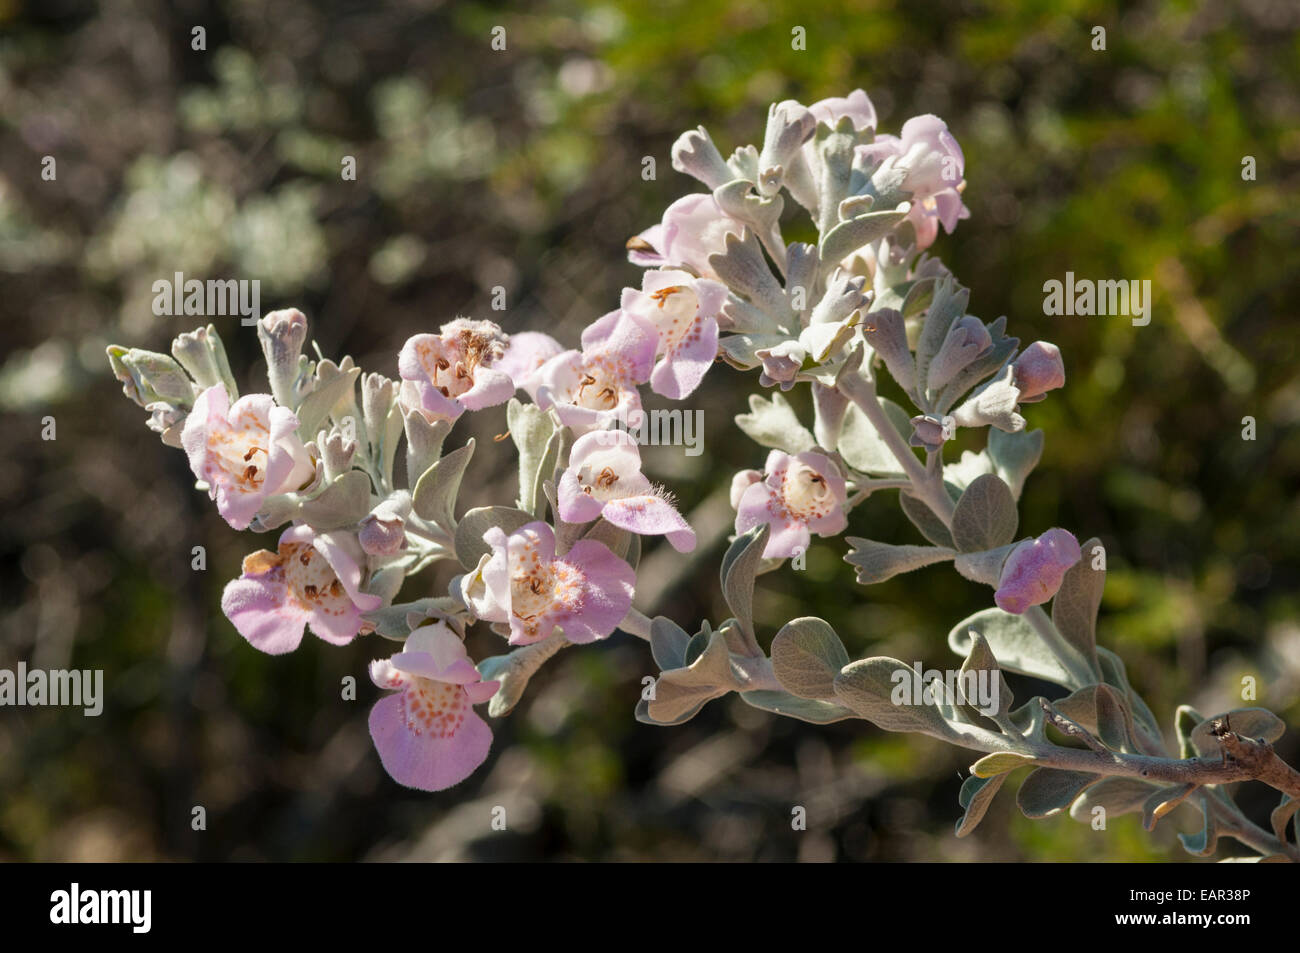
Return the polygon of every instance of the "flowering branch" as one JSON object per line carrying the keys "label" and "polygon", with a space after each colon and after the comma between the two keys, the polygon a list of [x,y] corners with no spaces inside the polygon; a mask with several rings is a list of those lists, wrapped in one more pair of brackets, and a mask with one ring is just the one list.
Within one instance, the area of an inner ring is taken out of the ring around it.
{"label": "flowering branch", "polygon": [[[307,630],[334,646],[371,634],[398,644],[369,668],[381,696],[369,714],[370,732],[383,765],[399,784],[434,791],[462,782],[487,759],[492,733],[474,706],[497,718],[512,710],[541,666],[568,646],[603,640],[619,629],[647,642],[661,673],[643,693],[635,717],[652,725],[678,725],[729,692],[756,708],[818,724],[861,718],[887,730],[926,734],[983,754],[961,788],[958,837],[973,831],[1010,772],[1029,768],[1015,799],[1027,817],[1142,812],[1147,828],[1184,802],[1201,808],[1203,830],[1180,838],[1190,852],[1207,856],[1227,833],[1271,859],[1300,859],[1286,828],[1300,807],[1300,775],[1272,751],[1285,726],[1263,707],[1205,717],[1184,706],[1174,716],[1180,757],[1167,756],[1157,718],[1128,682],[1123,661],[1097,643],[1097,615],[1105,580],[1105,547],[1060,528],[1020,537],[1018,497],[1044,446],[1021,412],[1066,383],[1057,347],[1007,336],[1005,318],[986,323],[968,312],[969,293],[928,249],[966,217],[963,151],[937,116],[909,118],[897,135],[878,134],[875,107],[860,89],[846,97],[772,106],[762,148],[743,146],[725,160],[703,127],[683,134],[672,148],[673,165],[706,187],[671,204],[659,222],[628,241],[629,260],[648,269],[612,310],[585,327],[575,348],[533,330],[507,336],[495,323],[459,318],[405,341],[392,378],[303,353],[308,319],[295,309],[269,313],[258,324],[271,392],[240,396],[215,327],[178,336],[169,355],[112,345],[107,352],[115,373],[166,445],[184,449],[197,482],[234,530],[281,531],[274,548],[252,552],[222,596],[222,610],[249,644],[272,655],[296,650]],[[759,377],[737,426],[768,452],[763,467],[734,474],[730,488],[736,531],[719,569],[730,618],[687,629],[633,608],[643,545],[693,551],[697,533],[641,466],[642,388],[674,401],[688,400],[718,360]],[[892,491],[924,544],[845,536],[846,560],[864,586],[945,562],[965,581],[992,587],[993,606],[956,623],[946,640],[963,665],[941,676],[884,656],[852,660],[831,625],[810,615],[786,622],[764,648],[753,612],[755,577],[801,559],[814,540],[843,536],[851,512],[870,495]],[[475,441],[444,447],[459,417],[503,406],[519,479],[515,500],[460,512],[458,493],[476,452]],[[1284,794],[1265,831],[1243,815],[1224,785],[1257,779]],[[408,578],[447,560],[460,567],[448,590],[400,600]],[[819,232],[815,243],[785,242],[780,227],[787,197],[806,211]],[[1062,698],[1034,698],[1014,709],[1005,671],[1060,685]],[[463,639],[479,623],[507,641],[504,653],[473,663]],[[986,448],[945,463],[944,448],[960,428],[987,430]],[[782,394],[804,383],[812,390],[814,424],[809,430]],[[879,395],[879,374],[892,376],[912,410]]]}

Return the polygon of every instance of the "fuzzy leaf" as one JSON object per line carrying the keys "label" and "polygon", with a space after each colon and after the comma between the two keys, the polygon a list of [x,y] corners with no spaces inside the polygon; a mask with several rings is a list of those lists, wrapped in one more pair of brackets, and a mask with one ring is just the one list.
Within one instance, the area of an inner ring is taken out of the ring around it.
{"label": "fuzzy leaf", "polygon": [[1071,688],[1081,687],[1076,680],[1059,661],[1027,620],[995,607],[978,612],[959,623],[949,632],[948,641],[953,651],[962,656],[968,655],[971,648],[970,630],[974,629],[986,639],[994,655],[1003,669],[1044,679]]}
{"label": "fuzzy leaf", "polygon": [[743,631],[752,638],[754,633],[753,624],[753,596],[754,582],[770,532],[770,525],[764,524],[739,536],[732,542],[723,558],[720,573],[724,598]]}
{"label": "fuzzy leaf", "polygon": [[888,657],[874,657],[853,662],[846,666],[834,680],[834,691],[840,701],[860,716],[886,730],[898,732],[917,732],[948,739],[954,733],[934,704],[894,704],[893,691],[900,677],[912,678],[912,670],[902,662]]}
{"label": "fuzzy leaf", "polygon": [[555,423],[550,413],[534,404],[524,404],[512,397],[507,406],[507,423],[511,437],[518,450],[519,497],[517,503],[520,509],[539,515],[539,504],[545,500],[540,488],[543,481],[552,477],[555,463],[553,458],[549,467],[545,466],[547,455],[558,454],[558,442],[553,449],[550,445],[556,431]]}
{"label": "fuzzy leaf", "polygon": [[451,535],[456,531],[454,508],[464,473],[474,452],[475,442],[471,437],[465,445],[441,458],[422,475],[416,485],[412,498],[412,510],[422,519],[431,521]]}
{"label": "fuzzy leaf", "polygon": [[990,804],[1008,776],[1005,772],[988,778],[969,777],[963,782],[959,795],[959,803],[965,810],[956,827],[956,836],[960,838],[969,835],[984,817]]}
{"label": "fuzzy leaf", "polygon": [[1026,777],[1017,793],[1017,803],[1024,815],[1030,818],[1048,817],[1068,808],[1082,792],[1101,778],[1098,774],[1049,768],[1037,768]]}
{"label": "fuzzy leaf", "polygon": [[887,544],[857,537],[846,537],[845,540],[851,548],[843,560],[855,567],[857,582],[867,585],[879,583],[901,573],[909,572],[933,564],[953,559],[956,554],[952,550],[937,547]]}
{"label": "fuzzy leaf", "polygon": [[992,461],[996,472],[1010,488],[1014,497],[1018,500],[1023,490],[1025,480],[1040,460],[1044,443],[1044,434],[1042,430],[1026,430],[1010,433],[991,427],[988,433],[987,454]]}
{"label": "fuzzy leaf", "polygon": [[351,526],[365,517],[370,510],[371,496],[371,482],[366,474],[356,469],[342,474],[320,494],[313,499],[303,502],[299,512],[300,518],[314,529],[324,531]]}
{"label": "fuzzy leaf", "polygon": [[814,699],[803,698],[786,692],[761,690],[740,693],[739,697],[751,706],[777,714],[815,724],[828,724],[856,717],[853,711],[842,706]]}
{"label": "fuzzy leaf", "polygon": [[907,217],[907,212],[888,210],[868,213],[839,223],[829,230],[821,241],[820,256],[824,266],[836,264],[863,246],[888,235]]}
{"label": "fuzzy leaf", "polygon": [[924,537],[936,546],[956,550],[956,545],[949,530],[938,516],[922,501],[903,490],[898,497],[900,506],[906,516]]}
{"label": "fuzzy leaf", "polygon": [[774,391],[769,401],[756,393],[749,396],[750,413],[738,415],[735,419],[738,427],[762,446],[793,454],[812,449],[815,444],[813,434],[801,424],[794,410],[779,391]]}
{"label": "fuzzy leaf", "polygon": [[985,756],[973,764],[970,769],[974,776],[980,778],[988,778],[1009,772],[1026,765],[1032,764],[1035,759],[1030,755],[1012,752],[996,752]]}
{"label": "fuzzy leaf", "polygon": [[351,367],[322,382],[318,383],[317,388],[305,397],[296,412],[299,422],[298,432],[304,440],[311,440],[315,438],[322,424],[340,402],[354,393],[353,387],[361,372],[360,367]]}
{"label": "fuzzy leaf", "polygon": [[1285,731],[1285,724],[1274,712],[1258,707],[1252,707],[1235,710],[1205,719],[1191,731],[1190,740],[1199,755],[1203,757],[1219,756],[1220,748],[1211,731],[1215,720],[1227,719],[1228,727],[1239,735],[1253,739],[1262,739],[1271,744],[1277,741]]}
{"label": "fuzzy leaf", "polygon": [[1083,823],[1091,823],[1093,808],[1100,806],[1105,809],[1107,819],[1142,810],[1144,804],[1154,791],[1156,786],[1138,779],[1126,777],[1107,777],[1088,787],[1072,805],[1070,811],[1071,817]]}
{"label": "fuzzy leaf", "polygon": [[774,637],[771,648],[771,659],[776,678],[789,693],[804,699],[826,699],[835,697],[834,680],[842,668],[849,663],[848,653],[832,627],[820,618],[806,617],[789,621]]}
{"label": "fuzzy leaf", "polygon": [[[1060,587],[1052,602],[1052,620],[1060,634],[1086,658],[1094,672],[1101,673],[1096,651],[1096,621],[1105,583],[1105,570],[1093,570],[1091,560],[1085,557],[1076,563],[1066,573]],[[1086,554],[1101,542],[1095,536],[1083,545],[1082,550]]]}
{"label": "fuzzy leaf", "polygon": [[1008,544],[1014,539],[1019,522],[1016,502],[1009,489],[1001,479],[991,473],[975,478],[957,502],[953,515],[952,534],[958,549],[963,552],[993,550]]}
{"label": "fuzzy leaf", "polygon": [[470,570],[476,568],[481,556],[489,552],[491,547],[483,541],[483,534],[492,526],[499,526],[509,535],[524,525],[535,520],[530,514],[511,507],[492,506],[472,509],[465,514],[457,524],[454,539],[456,555],[463,568]]}
{"label": "fuzzy leaf", "polygon": [[686,650],[691,638],[683,629],[667,617],[657,616],[651,622],[650,646],[654,660],[661,670],[667,670],[685,667]]}

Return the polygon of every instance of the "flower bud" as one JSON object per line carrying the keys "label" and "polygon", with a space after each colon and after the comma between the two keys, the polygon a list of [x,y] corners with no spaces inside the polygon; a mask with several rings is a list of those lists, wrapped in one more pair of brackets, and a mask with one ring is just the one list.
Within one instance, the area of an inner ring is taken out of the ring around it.
{"label": "flower bud", "polygon": [[295,308],[269,312],[258,323],[258,336],[267,362],[268,374],[272,394],[280,405],[296,410],[297,400],[295,385],[299,372],[299,358],[307,333],[307,320],[304,314]]}
{"label": "flower bud", "polygon": [[1048,342],[1037,341],[1033,343],[1022,352],[1013,364],[1013,377],[1015,385],[1020,391],[1020,403],[1041,401],[1048,391],[1061,387],[1066,380],[1060,352],[1057,346]]}
{"label": "flower bud", "polygon": [[996,604],[1006,612],[1019,615],[1032,606],[1044,603],[1051,599],[1059,589],[1066,571],[1081,559],[1081,550],[1076,538],[1065,529],[1053,528],[1034,540],[1026,540],[1013,550],[1002,567],[995,596]]}

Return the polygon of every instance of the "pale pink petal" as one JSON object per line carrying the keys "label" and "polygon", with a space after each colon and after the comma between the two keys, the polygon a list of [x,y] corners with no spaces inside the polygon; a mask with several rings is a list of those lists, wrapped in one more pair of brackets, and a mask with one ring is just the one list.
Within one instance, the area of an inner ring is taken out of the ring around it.
{"label": "pale pink petal", "polygon": [[663,499],[652,495],[645,495],[614,500],[605,504],[602,515],[607,522],[617,527],[642,535],[665,535],[672,546],[680,552],[688,552],[694,549],[696,542],[695,533],[677,510]]}
{"label": "pale pink petal", "polygon": [[451,734],[424,729],[418,734],[408,725],[403,699],[412,689],[403,692],[383,698],[372,708],[369,720],[370,733],[385,769],[395,781],[407,787],[428,791],[442,790],[463,781],[485,761],[491,745],[491,729],[469,706],[469,701],[466,697],[464,719]]}

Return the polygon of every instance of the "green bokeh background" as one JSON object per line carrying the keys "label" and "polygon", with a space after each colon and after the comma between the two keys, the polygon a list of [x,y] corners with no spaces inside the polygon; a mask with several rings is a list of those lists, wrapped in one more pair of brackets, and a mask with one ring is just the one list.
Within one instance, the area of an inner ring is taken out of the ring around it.
{"label": "green bokeh background", "polygon": [[[724,151],[760,139],[768,102],[869,91],[888,132],[917,112],[944,116],[966,152],[970,219],[933,248],[970,288],[973,313],[1009,317],[1012,334],[1061,346],[1069,383],[1025,415],[1048,435],[1044,459],[1023,494],[1023,531],[1059,526],[1105,541],[1109,570],[1100,631],[1167,727],[1179,702],[1210,712],[1239,707],[1242,676],[1258,679],[1258,700],[1300,727],[1300,379],[1295,342],[1300,266],[1300,10],[1293,2],[695,2],[369,3],[0,1],[0,414],[8,450],[0,459],[0,666],[104,668],[108,702],[99,719],[70,710],[0,709],[0,859],[1185,860],[1173,833],[1195,827],[1195,810],[1182,807],[1148,835],[1130,815],[1100,832],[1066,818],[1025,821],[1003,793],[972,838],[953,838],[960,776],[973,757],[934,742],[848,722],[820,729],[719,700],[682,728],[654,729],[631,717],[650,653],[628,636],[559,656],[497,733],[491,762],[464,786],[434,796],[401,790],[385,776],[366,736],[367,660],[385,651],[370,638],[338,650],[311,638],[290,658],[255,653],[218,612],[220,590],[258,540],[232,532],[192,486],[183,456],[160,445],[109,374],[103,347],[112,341],[160,350],[196,322],[152,315],[150,284],[167,276],[261,278],[263,308],[301,306],[324,352],[393,376],[400,342],[460,314],[500,318],[506,330],[542,329],[569,343],[639,278],[621,247],[695,182],[672,171],[668,151],[679,131],[703,123]],[[954,665],[943,639],[954,621],[987,604],[988,592],[937,566],[868,590],[855,585],[838,541],[813,546],[806,569],[762,577],[757,612],[766,638],[792,615],[823,614],[855,652]],[[712,542],[685,563],[662,547],[648,551],[642,605],[688,626],[725,616],[715,576],[730,513],[716,489],[766,455],[730,425],[757,380],[719,366],[692,402],[706,412],[704,455],[647,450],[647,470],[671,487]],[[1065,274],[1152,281],[1153,320],[1044,316],[1042,284]],[[500,407],[457,427],[480,440],[465,505],[513,498],[512,460],[488,438],[506,430]],[[918,541],[884,493],[854,513],[852,531],[885,541]],[[243,387],[260,388],[257,341],[235,318],[215,318]],[[1240,801],[1261,823],[1275,800],[1269,789],[1245,787]],[[475,657],[500,651],[497,636],[473,633]],[[491,313],[491,288],[505,286],[510,309]],[[358,701],[338,697],[346,675],[359,676]],[[207,547],[207,572],[190,570],[194,545]],[[793,806],[808,809],[808,831],[791,831]],[[357,158],[357,181],[339,178],[343,155]],[[508,831],[488,827],[496,805],[507,807]],[[57,158],[57,180],[40,178],[43,156]],[[44,416],[56,418],[57,440],[39,439]],[[206,807],[207,830],[191,829],[193,806]],[[206,51],[190,49],[193,27],[206,28]],[[1278,748],[1295,762],[1299,727]],[[506,27],[507,50],[489,47],[496,25]]]}

